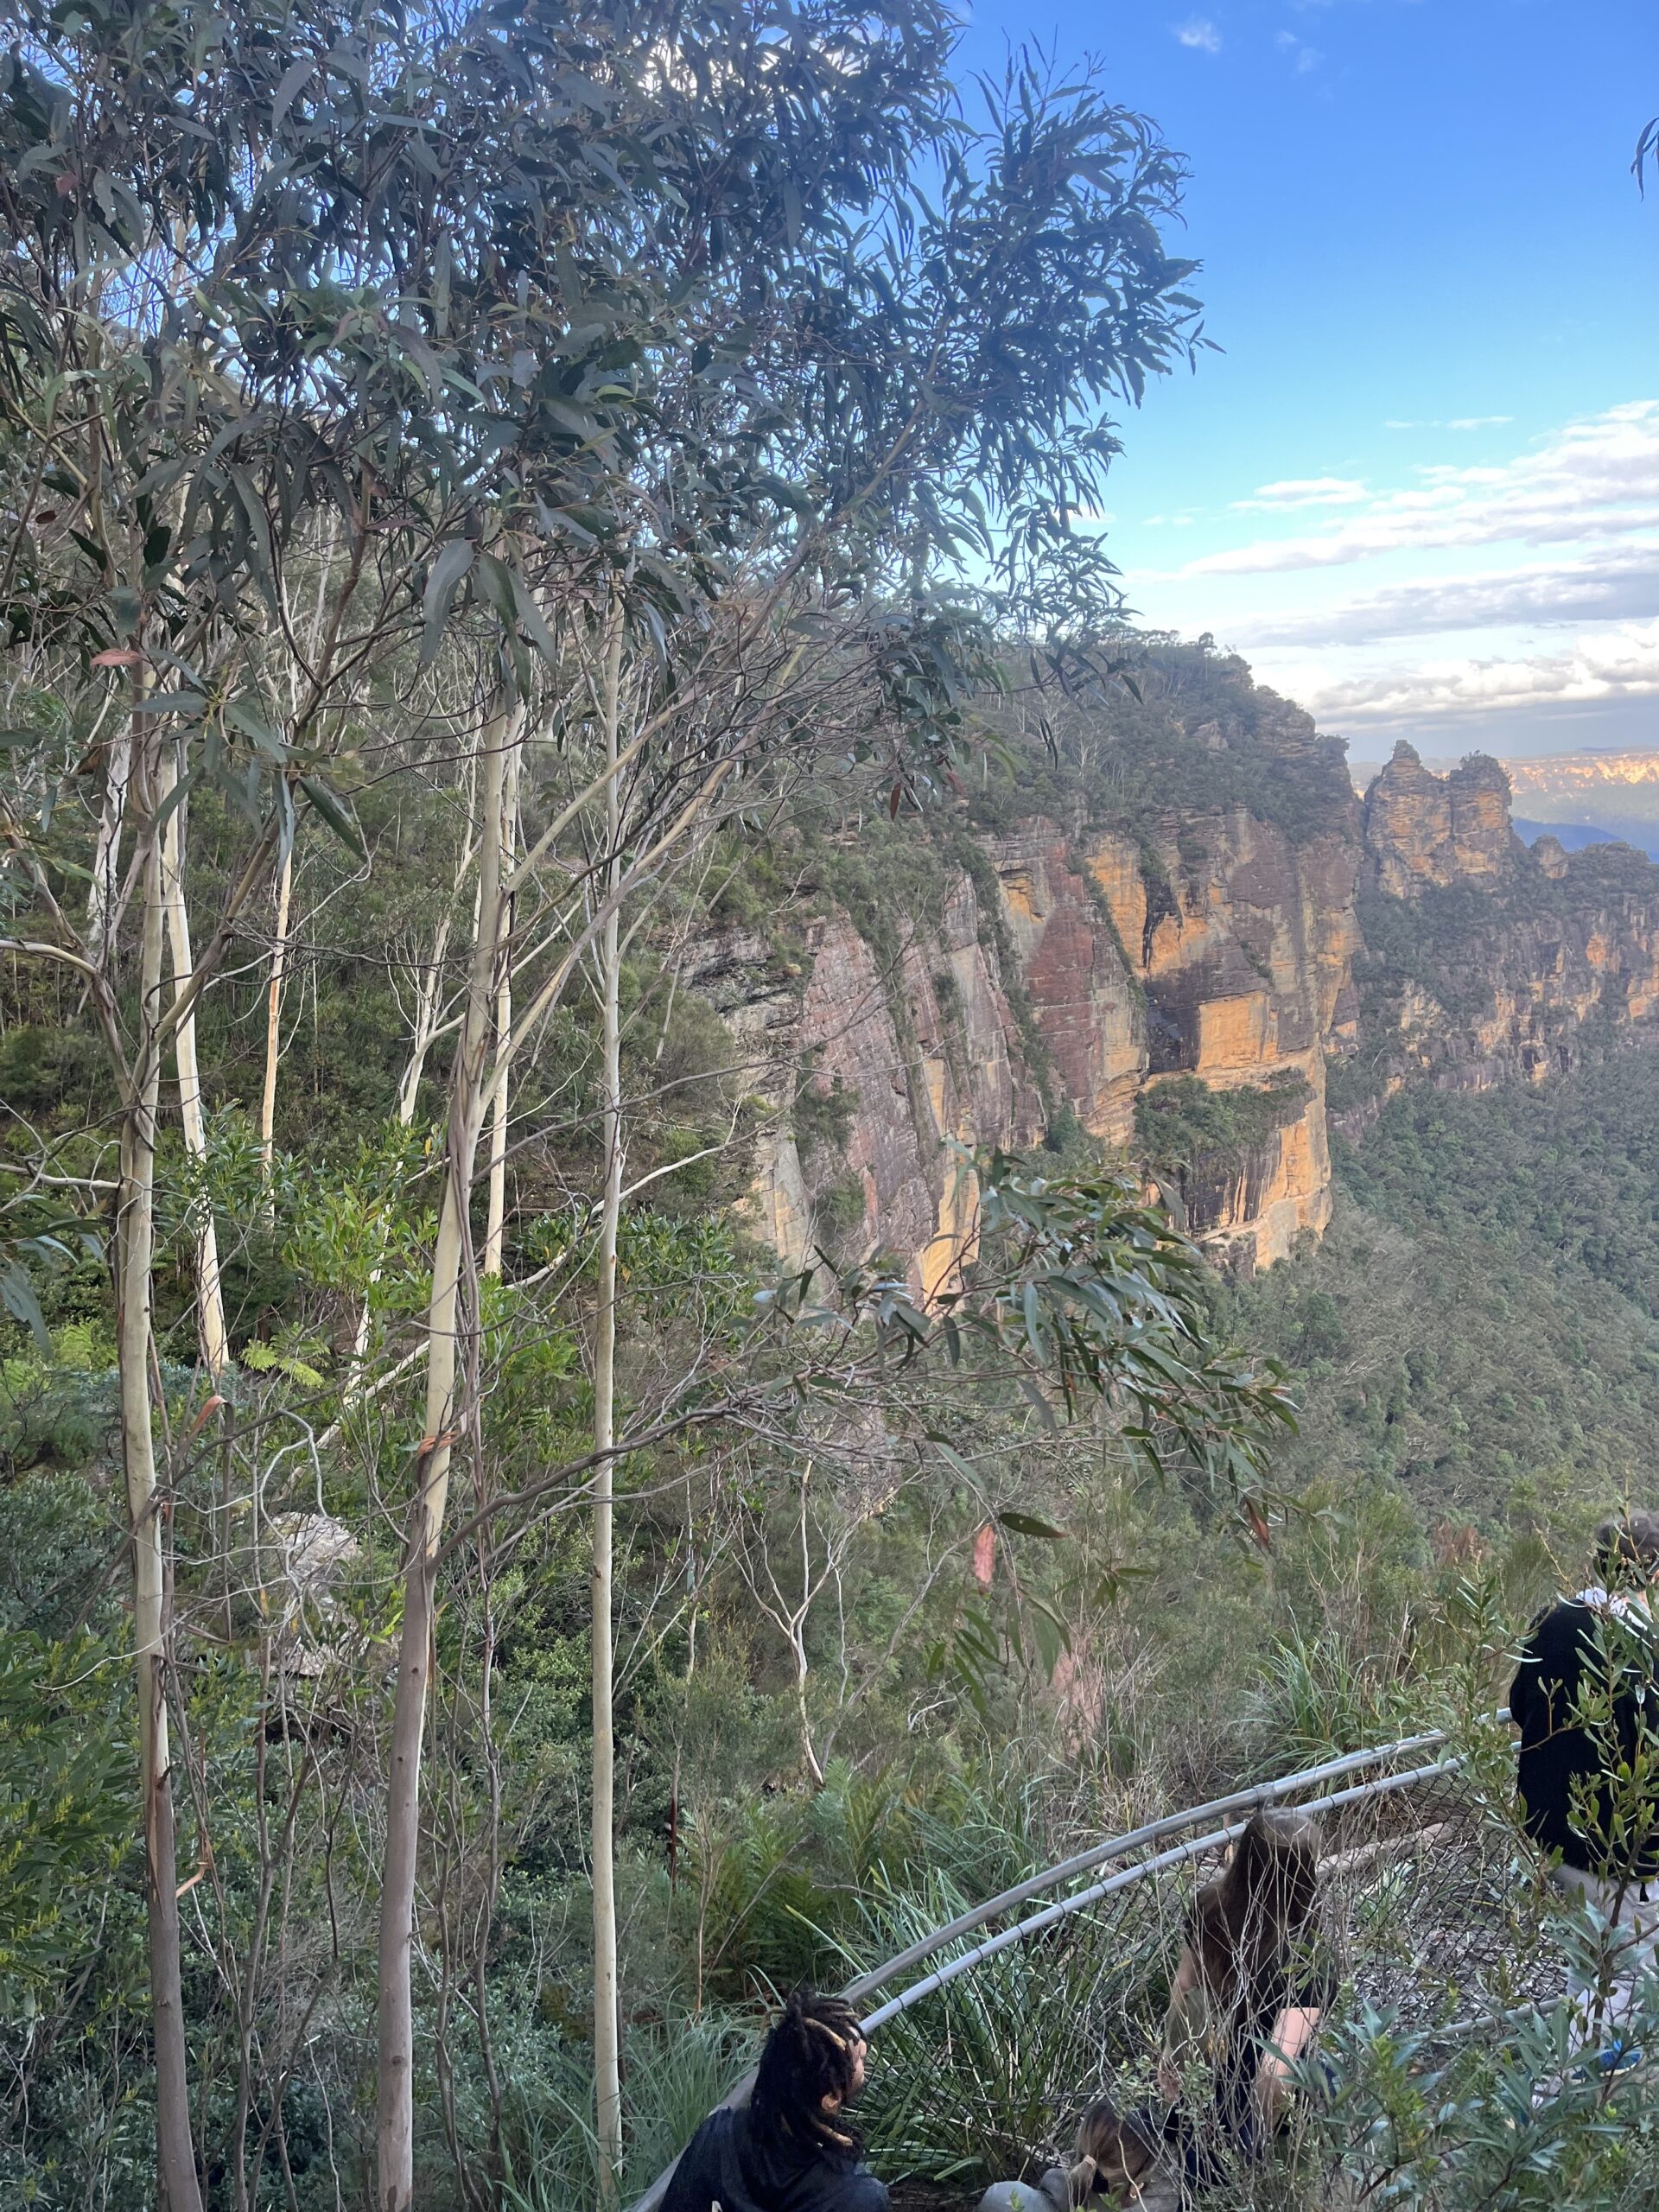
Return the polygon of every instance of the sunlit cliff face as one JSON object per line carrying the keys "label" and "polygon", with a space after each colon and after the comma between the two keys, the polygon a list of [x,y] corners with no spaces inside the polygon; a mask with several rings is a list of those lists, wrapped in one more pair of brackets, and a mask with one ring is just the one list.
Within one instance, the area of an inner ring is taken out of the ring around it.
{"label": "sunlit cliff face", "polygon": [[[830,1149],[798,1143],[782,1109],[760,1136],[753,1204],[756,1225],[792,1264],[830,1232],[847,1253],[897,1252],[926,1297],[973,1257],[976,1195],[963,1150],[1033,1147],[1063,1115],[1114,1149],[1135,1150],[1138,1109],[1162,1084],[1195,1080],[1221,1099],[1248,1092],[1272,1101],[1248,1140],[1185,1160],[1176,1176],[1191,1227],[1241,1268],[1270,1264],[1331,1218],[1328,1068],[1357,1050],[1375,1100],[1413,1079],[1465,1090],[1550,1077],[1659,1021],[1659,870],[1624,845],[1568,855],[1552,839],[1529,851],[1510,829],[1509,781],[1500,763],[1480,755],[1436,776],[1402,745],[1358,804],[1328,810],[1296,840],[1243,809],[1178,803],[1141,837],[1034,815],[999,833],[976,833],[975,867],[954,874],[938,912],[911,916],[899,955],[879,956],[853,914],[836,910],[810,925],[805,981],[788,988],[728,950],[721,1011],[769,1062],[764,1092],[781,1103],[807,1088],[848,1102],[844,1138]],[[1356,990],[1363,913],[1377,933]]]}
{"label": "sunlit cliff face", "polygon": [[1508,760],[1504,762],[1516,800],[1538,795],[1581,795],[1612,785],[1624,795],[1631,786],[1649,786],[1659,799],[1659,748],[1639,747],[1611,752],[1567,753],[1538,759]]}

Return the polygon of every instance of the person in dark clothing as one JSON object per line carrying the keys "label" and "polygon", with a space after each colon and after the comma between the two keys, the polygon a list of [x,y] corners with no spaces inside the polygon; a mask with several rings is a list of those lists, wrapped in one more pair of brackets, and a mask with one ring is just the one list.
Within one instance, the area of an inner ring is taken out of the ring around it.
{"label": "person in dark clothing", "polygon": [[1597,1583],[1546,1610],[1534,1623],[1510,1691],[1510,1715],[1521,1732],[1516,1783],[1528,1831],[1554,1860],[1553,1877],[1561,1891],[1592,1905],[1616,1934],[1615,1955],[1597,1990],[1574,1976],[1571,1988],[1586,2013],[1614,2023],[1634,2009],[1637,1978],[1653,1968],[1659,1924],[1659,1630],[1651,1610],[1651,1592],[1659,1577],[1659,1515],[1635,1510],[1597,1530]]}
{"label": "person in dark clothing", "polygon": [[[1288,2117],[1295,2069],[1306,2058],[1321,2018],[1333,2000],[1334,1986],[1317,1923],[1320,1832],[1314,1818],[1305,1811],[1257,1811],[1231,1848],[1221,1873],[1198,1891],[1169,1994],[1158,2081],[1170,2105],[1166,2137],[1179,2150],[1189,2182],[1210,2183],[1222,2177],[1230,2156],[1260,2158]],[[1192,2076],[1209,2085],[1209,2110],[1201,2120],[1184,2105]]]}
{"label": "person in dark clothing", "polygon": [[861,2162],[861,2145],[847,2111],[864,2085],[866,2046],[855,2008],[841,1998],[819,1996],[804,1986],[792,1993],[765,2044],[747,2108],[722,2107],[706,2119],[677,2163],[661,2212],[889,2212],[888,2191]]}

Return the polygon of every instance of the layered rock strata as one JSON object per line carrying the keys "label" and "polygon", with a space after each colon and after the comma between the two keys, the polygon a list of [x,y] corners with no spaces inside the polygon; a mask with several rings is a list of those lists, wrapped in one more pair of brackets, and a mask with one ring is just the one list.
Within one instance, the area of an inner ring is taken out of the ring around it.
{"label": "layered rock strata", "polygon": [[1173,812],[1142,842],[1034,817],[978,845],[982,866],[955,868],[938,916],[914,916],[900,951],[883,963],[846,914],[813,925],[811,968],[786,1055],[814,1099],[856,1101],[838,1159],[822,1145],[809,1154],[782,1118],[761,1144],[755,1198],[759,1224],[791,1261],[807,1249],[827,1211],[849,1247],[892,1250],[910,1262],[918,1290],[931,1296],[970,1251],[975,1193],[963,1156],[978,1146],[1029,1147],[1067,1116],[1114,1147],[1134,1149],[1135,1100],[1159,1081],[1192,1075],[1217,1090],[1296,1084],[1297,1109],[1248,1154],[1192,1186],[1193,1225],[1249,1267],[1281,1257],[1300,1231],[1323,1228],[1331,1207],[1324,1105],[1325,1054],[1351,1033],[1355,1010],[1351,976],[1357,842],[1338,834],[1297,849],[1282,832],[1238,810],[1185,818]]}
{"label": "layered rock strata", "polygon": [[1192,1228],[1242,1270],[1274,1262],[1331,1215],[1327,1070],[1344,1059],[1343,1126],[1355,1132],[1392,1090],[1412,1079],[1466,1089],[1555,1074],[1626,1042],[1659,1039],[1659,870],[1628,847],[1605,845],[1569,855],[1548,837],[1529,850],[1513,833],[1504,771],[1480,754],[1439,778],[1402,744],[1358,807],[1328,797],[1332,747],[1279,702],[1268,735],[1198,730],[1208,747],[1247,743],[1308,779],[1309,804],[1268,822],[1245,805],[1178,804],[1128,831],[1039,811],[993,833],[957,822],[933,834],[943,890],[893,926],[834,906],[809,925],[803,981],[790,981],[759,937],[710,939],[690,977],[744,1040],[767,1100],[753,1187],[755,1225],[791,1264],[820,1242],[848,1253],[897,1255],[922,1296],[933,1296],[972,1253],[976,1193],[967,1160],[976,1147],[1029,1148],[1073,1122],[1132,1158],[1145,1152],[1136,1109],[1159,1085],[1195,1077],[1211,1093],[1260,1092],[1249,1141],[1184,1155],[1174,1171]]}
{"label": "layered rock strata", "polygon": [[1551,836],[1528,849],[1510,830],[1509,780],[1497,763],[1478,755],[1444,779],[1424,772],[1408,747],[1401,747],[1367,792],[1365,879],[1372,887],[1359,910],[1369,950],[1360,967],[1366,998],[1367,1057],[1376,1063],[1382,1090],[1424,1077],[1446,1088],[1480,1090],[1509,1081],[1538,1081],[1630,1043],[1659,1042],[1659,870],[1630,846],[1602,843],[1570,855]]}

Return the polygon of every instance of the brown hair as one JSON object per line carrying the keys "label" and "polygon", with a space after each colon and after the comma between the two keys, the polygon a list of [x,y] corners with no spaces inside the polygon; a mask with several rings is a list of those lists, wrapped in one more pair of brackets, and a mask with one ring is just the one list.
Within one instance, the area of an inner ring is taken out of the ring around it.
{"label": "brown hair", "polygon": [[1200,1891],[1193,1908],[1187,1938],[1209,1993],[1221,2002],[1239,2002],[1286,1961],[1292,1942],[1313,1915],[1317,1896],[1319,1835],[1315,1818],[1300,1811],[1262,1809],[1250,1818],[1223,1871]]}
{"label": "brown hair", "polygon": [[1594,1534],[1596,1568],[1608,1589],[1643,1587],[1659,1573],[1659,1514],[1638,1509],[1602,1522]]}
{"label": "brown hair", "polygon": [[1077,2126],[1072,2164],[1067,2174],[1071,2202],[1075,2208],[1102,2184],[1099,2176],[1116,2159],[1125,2172],[1138,2178],[1159,2152],[1160,2133],[1147,2113],[1122,2115],[1109,2095],[1103,2094],[1092,2100],[1081,2115]]}

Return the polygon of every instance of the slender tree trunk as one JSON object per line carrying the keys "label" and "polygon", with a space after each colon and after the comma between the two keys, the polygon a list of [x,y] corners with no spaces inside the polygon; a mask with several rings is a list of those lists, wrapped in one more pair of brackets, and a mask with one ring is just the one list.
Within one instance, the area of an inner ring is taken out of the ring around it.
{"label": "slender tree trunk", "polygon": [[[169,814],[162,836],[162,881],[173,969],[175,1002],[188,988],[193,971],[188,916],[183,881],[187,799],[181,798]],[[198,1330],[203,1360],[216,1385],[230,1360],[215,1226],[211,1205],[205,1205],[195,1238]],[[197,1051],[195,1010],[192,1006],[180,1023],[174,1039],[185,1146],[193,1159],[202,1160],[207,1150]],[[158,781],[160,798],[165,801],[175,787],[178,770],[173,747],[163,751]]]}
{"label": "slender tree trunk", "polygon": [[269,1189],[274,1168],[274,1126],[279,1062],[281,1054],[281,1015],[285,973],[293,874],[293,844],[290,839],[283,856],[278,881],[275,928],[267,994],[266,1046],[260,1127],[261,1173],[263,1184]]}
{"label": "slender tree trunk", "polygon": [[471,1189],[483,1114],[484,1081],[502,935],[502,830],[508,753],[519,742],[523,714],[515,707],[493,712],[485,725],[480,743],[483,804],[479,918],[451,1093],[446,1177],[435,1250],[428,1322],[425,1418],[406,1557],[405,1593],[394,1710],[378,1950],[378,2212],[406,2212],[413,2199],[413,2043],[411,1958],[419,1832],[420,1764],[431,1662],[434,1586],[454,1443],[461,1414],[456,1389],[463,1257],[469,1240]]}
{"label": "slender tree trunk", "polygon": [[114,934],[119,892],[119,858],[131,763],[132,741],[130,729],[125,727],[111,741],[106,758],[104,803],[95,848],[88,899],[87,946],[91,958],[99,968],[105,966]]}
{"label": "slender tree trunk", "polygon": [[[396,1119],[407,1128],[413,1121],[427,1055],[437,1031],[442,973],[452,924],[452,915],[447,912],[440,920],[429,959],[417,989],[416,1014],[409,1057],[399,1090]],[[460,897],[460,880],[458,877],[454,896]]]}
{"label": "slender tree trunk", "polygon": [[[595,1488],[592,1576],[593,1872],[595,2096],[601,2204],[607,2209],[617,2203],[621,2169],[622,2126],[619,2037],[618,1945],[614,1879],[614,1791],[613,1570],[614,1463],[601,1462]],[[602,1140],[605,1162],[598,1266],[594,1374],[594,1442],[597,1452],[609,1452],[614,1438],[614,1370],[617,1249],[622,1187],[622,1141],[620,1054],[620,913],[613,909],[603,926],[600,949],[602,1009]],[[613,605],[607,639],[602,709],[607,768],[613,771],[617,763],[622,632],[620,605]],[[606,785],[607,896],[613,893],[621,875],[620,778],[613,772]]]}
{"label": "slender tree trunk", "polygon": [[168,1636],[167,1510],[156,1482],[150,1381],[155,1166],[159,1087],[165,893],[161,842],[155,824],[159,781],[154,728],[137,709],[132,718],[133,798],[139,816],[141,927],[137,1049],[122,1128],[117,1215],[118,1344],[122,1445],[132,1539],[140,1756],[156,2089],[158,2166],[162,2196],[168,2212],[201,2212],[192,2136],[181,1990],[181,1952],[166,1691]]}
{"label": "slender tree trunk", "polygon": [[[491,1104],[491,1142],[487,1224],[481,1272],[487,1276],[500,1276],[503,1262],[507,1137],[508,1078],[512,1046],[512,963],[510,958],[501,962],[495,1012],[495,1054],[499,1071]],[[516,860],[518,843],[518,751],[516,747],[509,759],[504,807],[504,875],[509,875]],[[510,891],[504,900],[503,936],[510,944],[512,932],[513,899]]]}
{"label": "slender tree trunk", "polygon": [[[452,927],[453,901],[458,899],[473,857],[472,812],[476,793],[469,794],[467,826],[454,878],[451,907],[439,919],[431,953],[417,984],[416,1015],[409,1058],[399,1089],[396,1113],[398,1124],[406,1128],[413,1122],[426,1058],[438,1030],[444,962]],[[360,1387],[372,1324],[372,1294],[382,1277],[383,1265],[378,1261],[372,1269],[354,1330],[353,1349],[342,1390],[342,1404],[353,1402]],[[476,760],[469,767],[469,775],[475,783]]]}

